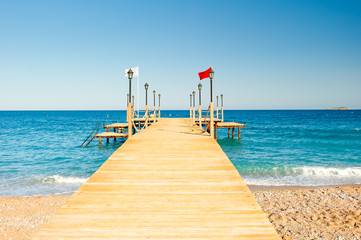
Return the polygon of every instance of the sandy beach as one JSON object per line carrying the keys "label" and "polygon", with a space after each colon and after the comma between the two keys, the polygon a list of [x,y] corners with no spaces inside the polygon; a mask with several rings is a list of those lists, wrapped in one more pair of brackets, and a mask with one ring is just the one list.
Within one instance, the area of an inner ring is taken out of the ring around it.
{"label": "sandy beach", "polygon": [[[361,187],[337,187],[335,188],[312,189],[278,190],[253,191],[254,195],[266,213],[282,239],[361,239]],[[9,197],[0,198],[0,239],[30,239],[38,230],[55,212],[69,197],[63,196],[46,196],[44,197]]]}

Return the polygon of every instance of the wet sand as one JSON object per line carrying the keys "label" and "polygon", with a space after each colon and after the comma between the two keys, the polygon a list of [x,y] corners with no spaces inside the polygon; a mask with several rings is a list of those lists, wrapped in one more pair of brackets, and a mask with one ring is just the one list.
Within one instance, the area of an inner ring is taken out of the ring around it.
{"label": "wet sand", "polygon": [[[278,232],[281,238],[286,239],[361,239],[361,187],[339,187],[335,188],[313,189],[275,190],[253,191],[254,195]],[[20,197],[0,198],[0,239],[30,239],[41,227],[69,197],[59,196],[47,196],[43,197]]]}

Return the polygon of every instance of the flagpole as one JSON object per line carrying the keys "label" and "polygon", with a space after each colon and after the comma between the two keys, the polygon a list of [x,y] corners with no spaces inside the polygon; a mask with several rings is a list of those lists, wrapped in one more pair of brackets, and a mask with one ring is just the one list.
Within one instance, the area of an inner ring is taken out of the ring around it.
{"label": "flagpole", "polygon": [[138,116],[140,119],[139,110],[139,66],[138,69],[138,75],[137,79],[138,83],[137,94],[138,94],[137,99],[137,104],[138,112]]}

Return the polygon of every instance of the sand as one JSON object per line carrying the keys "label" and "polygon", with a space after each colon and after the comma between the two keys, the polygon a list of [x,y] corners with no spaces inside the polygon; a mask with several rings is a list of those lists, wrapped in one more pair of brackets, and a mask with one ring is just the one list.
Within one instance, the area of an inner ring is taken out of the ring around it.
{"label": "sand", "polygon": [[341,187],[337,188],[311,189],[281,190],[255,191],[253,193],[277,231],[283,239],[348,239],[361,239],[361,187]]}
{"label": "sand", "polygon": [[30,239],[40,228],[44,223],[48,221],[58,208],[63,205],[68,197],[60,196],[50,196],[46,197],[6,197],[0,198],[0,239],[17,239],[21,240]]}
{"label": "sand", "polygon": [[[361,239],[361,187],[340,187],[336,188],[315,189],[279,190],[253,191],[255,196],[279,234],[284,239]],[[40,228],[55,212],[65,202],[68,197],[58,196],[51,196],[47,197],[20,197],[0,198],[0,239],[30,239]]]}

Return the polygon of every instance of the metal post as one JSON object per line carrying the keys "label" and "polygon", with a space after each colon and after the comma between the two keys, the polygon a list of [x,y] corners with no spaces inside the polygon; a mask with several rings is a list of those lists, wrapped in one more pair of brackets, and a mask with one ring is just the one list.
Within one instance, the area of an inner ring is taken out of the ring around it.
{"label": "metal post", "polygon": [[192,94],[190,94],[190,120],[192,117]]}
{"label": "metal post", "polygon": [[193,98],[193,115],[192,113],[193,117],[192,120],[193,126],[195,123],[195,91],[192,92]]}
{"label": "metal post", "polygon": [[161,94],[158,95],[159,99],[159,103],[158,114],[159,119],[160,117],[160,102]]}
{"label": "metal post", "polygon": [[201,100],[201,96],[202,84],[200,83],[198,84],[199,94],[199,111],[198,109],[199,115],[199,126],[202,127],[202,109]]}
{"label": "metal post", "polygon": [[210,93],[211,98],[210,107],[210,133],[211,137],[214,137],[214,114],[213,97],[213,88],[212,84],[214,75],[214,72],[212,68],[211,69],[209,72],[210,82],[210,87],[211,95]]}
{"label": "metal post", "polygon": [[156,92],[157,91],[153,90],[154,104],[154,116],[156,121],[157,116],[156,111],[156,107],[155,98]]}
{"label": "metal post", "polygon": [[216,96],[217,102],[216,115],[217,120],[219,116],[218,113],[218,106],[219,100],[219,96]]}
{"label": "metal post", "polygon": [[223,123],[224,119],[224,115],[223,102],[223,94],[221,94],[221,109],[222,119],[221,119]]}

